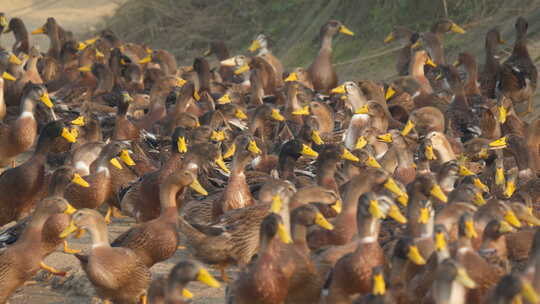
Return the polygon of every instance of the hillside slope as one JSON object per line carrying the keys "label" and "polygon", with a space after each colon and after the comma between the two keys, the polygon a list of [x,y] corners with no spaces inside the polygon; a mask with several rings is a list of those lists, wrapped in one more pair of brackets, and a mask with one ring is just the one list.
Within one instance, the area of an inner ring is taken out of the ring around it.
{"label": "hillside slope", "polygon": [[[393,76],[394,52],[398,45],[384,45],[382,41],[393,25],[400,24],[421,31],[428,30],[433,21],[444,16],[442,2],[438,0],[277,0],[270,1],[250,0],[218,1],[214,0],[130,0],[119,8],[113,17],[106,20],[102,26],[111,28],[126,40],[149,44],[156,48],[163,48],[173,52],[181,63],[190,64],[193,58],[202,54],[211,40],[218,39],[225,40],[233,53],[246,53],[251,39],[259,32],[267,33],[274,42],[273,50],[284,63],[285,67],[308,66],[318,50],[318,33],[321,25],[330,19],[339,19],[357,34],[353,37],[337,37],[334,49],[334,59],[341,78],[363,78],[384,79]],[[466,50],[482,56],[484,33],[493,26],[500,26],[505,39],[511,43],[514,37],[513,22],[517,16],[524,15],[530,19],[531,51],[535,59],[540,53],[536,42],[540,28],[540,0],[492,0],[486,1],[448,0],[448,17],[468,29],[465,35],[449,35],[446,41],[448,59],[454,58],[459,51]]]}

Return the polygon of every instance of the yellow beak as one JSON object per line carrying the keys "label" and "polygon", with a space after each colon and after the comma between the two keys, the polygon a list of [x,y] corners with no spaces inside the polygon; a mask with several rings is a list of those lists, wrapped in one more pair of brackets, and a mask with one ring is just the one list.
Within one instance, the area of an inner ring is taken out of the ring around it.
{"label": "yellow beak", "polygon": [[359,108],[355,111],[355,114],[369,114],[369,107],[366,103],[365,105]]}
{"label": "yellow beak", "polygon": [[70,122],[73,125],[80,126],[84,126],[85,124],[84,116],[80,116]]}
{"label": "yellow beak", "polygon": [[284,121],[285,119],[281,114],[279,110],[277,109],[272,109],[271,117],[276,120],[279,121]]}
{"label": "yellow beak", "polygon": [[13,54],[11,54],[10,53],[9,62],[13,64],[20,65],[22,64],[22,62],[18,57]]}
{"label": "yellow beak", "polygon": [[249,48],[247,49],[251,52],[254,52],[260,48],[261,48],[261,44],[260,44],[259,40],[253,40]]}
{"label": "yellow beak", "polygon": [[489,143],[489,147],[493,149],[505,148],[507,144],[506,139],[506,137],[502,137],[502,138],[496,140]]}
{"label": "yellow beak", "polygon": [[235,113],[235,117],[241,120],[247,120],[248,118],[248,117],[241,109],[237,109]]}
{"label": "yellow beak", "polygon": [[124,169],[123,168],[118,160],[119,159],[113,158],[108,161],[116,168],[120,170]]}
{"label": "yellow beak", "polygon": [[50,98],[48,93],[46,91],[40,98],[40,99],[48,108],[52,108],[53,106],[53,104]]}
{"label": "yellow beak", "polygon": [[454,23],[451,26],[450,30],[453,32],[457,33],[464,34],[466,31],[458,25]]}
{"label": "yellow beak", "polygon": [[223,156],[224,159],[227,159],[233,156],[236,150],[236,145],[233,143],[228,149],[224,155]]}
{"label": "yellow beak", "polygon": [[3,79],[11,81],[16,81],[16,78],[14,76],[7,72],[3,72],[2,77]]}
{"label": "yellow beak", "polygon": [[186,140],[184,136],[179,136],[177,140],[177,144],[178,152],[181,153],[186,153],[188,149],[187,148]]}
{"label": "yellow beak", "polygon": [[72,233],[78,230],[78,228],[73,221],[74,220],[71,220],[69,225],[60,233],[59,237],[61,238],[65,238],[68,236]]}
{"label": "yellow beak", "polygon": [[76,142],[76,138],[73,135],[67,128],[63,128],[62,131],[61,136],[66,139],[69,143],[74,143]]}
{"label": "yellow beak", "polygon": [[387,101],[393,97],[396,93],[395,89],[391,86],[389,86],[385,94],[385,98]]}
{"label": "yellow beak", "polygon": [[317,145],[321,145],[325,143],[324,142],[320,136],[319,132],[315,130],[313,130],[311,136],[312,141]]}
{"label": "yellow beak", "polygon": [[256,154],[261,154],[262,152],[258,146],[257,145],[255,140],[252,140],[249,142],[248,149],[251,153],[258,155]]}
{"label": "yellow beak", "polygon": [[304,144],[303,143],[301,154],[307,156],[317,158],[319,154],[310,147],[308,145]]}
{"label": "yellow beak", "polygon": [[355,149],[363,149],[367,144],[368,143],[365,137],[364,136],[359,136],[355,145]]}
{"label": "yellow beak", "polygon": [[45,29],[43,27],[39,27],[41,28],[38,28],[31,32],[32,35],[40,34],[44,34],[45,33]]}
{"label": "yellow beak", "polygon": [[250,70],[250,68],[248,64],[245,64],[243,65],[234,71],[234,74],[238,75],[246,72]]}
{"label": "yellow beak", "polygon": [[425,64],[430,66],[434,67],[438,66],[431,60],[433,59],[429,58],[427,59]]}
{"label": "yellow beak", "polygon": [[354,162],[358,162],[361,160],[353,154],[347,149],[344,148],[341,157],[346,160],[349,160]]}
{"label": "yellow beak", "polygon": [[202,186],[196,178],[190,185],[190,188],[197,192],[198,193],[207,197],[208,193]]}
{"label": "yellow beak", "polygon": [[345,86],[343,85],[341,85],[331,90],[331,93],[338,94],[345,94],[346,92]]}
{"label": "yellow beak", "polygon": [[290,73],[288,77],[283,81],[286,82],[298,81],[297,74],[295,72],[291,72],[293,73]]}
{"label": "yellow beak", "polygon": [[339,31],[341,33],[347,35],[354,36],[354,32],[353,32],[345,26],[343,25],[341,25]]}
{"label": "yellow beak", "polygon": [[392,140],[392,135],[391,133],[387,133],[382,135],[377,136],[377,139],[380,141],[387,143],[392,143],[393,139]]}
{"label": "yellow beak", "polygon": [[127,165],[130,166],[134,166],[135,164],[134,160],[130,157],[128,150],[125,149],[121,151],[120,157],[123,162]]}
{"label": "yellow beak", "polygon": [[425,265],[426,263],[425,259],[422,256],[419,251],[418,247],[414,245],[411,245],[409,248],[408,254],[407,256],[411,261],[417,265]]}
{"label": "yellow beak", "polygon": [[83,72],[90,72],[91,70],[91,65],[88,65],[84,66],[80,67],[79,66],[78,71]]}
{"label": "yellow beak", "polygon": [[153,56],[149,55],[145,57],[138,61],[140,62],[137,63],[141,64],[145,64],[151,62],[152,58],[152,57]]}
{"label": "yellow beak", "polygon": [[319,211],[316,215],[315,222],[318,225],[323,228],[327,230],[333,230],[334,226],[329,222],[327,220]]}
{"label": "yellow beak", "polygon": [[309,107],[308,105],[307,105],[302,108],[302,109],[295,111],[292,112],[293,115],[308,115],[310,114]]}
{"label": "yellow beak", "polygon": [[71,182],[86,188],[91,186],[90,185],[86,180],[85,180],[77,173],[75,173],[73,177]]}
{"label": "yellow beak", "polygon": [[388,43],[394,40],[394,33],[392,32],[390,32],[386,37],[384,40],[384,43]]}
{"label": "yellow beak", "polygon": [[412,130],[414,127],[415,126],[413,121],[409,119],[406,124],[404,128],[401,132],[401,133],[403,136],[407,136]]}
{"label": "yellow beak", "polygon": [[227,94],[225,94],[217,100],[219,104],[227,104],[232,102],[232,100],[231,100],[229,95]]}
{"label": "yellow beak", "polygon": [[200,268],[197,276],[197,280],[209,286],[214,288],[218,288],[220,287],[220,283],[204,268]]}

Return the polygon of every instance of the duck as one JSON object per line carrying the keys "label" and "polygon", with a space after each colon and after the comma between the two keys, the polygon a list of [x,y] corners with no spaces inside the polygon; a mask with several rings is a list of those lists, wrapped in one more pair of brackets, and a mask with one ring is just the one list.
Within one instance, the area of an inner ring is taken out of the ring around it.
{"label": "duck", "polygon": [[227,158],[232,155],[233,158],[227,185],[222,191],[211,196],[202,202],[198,201],[188,202],[183,210],[192,223],[204,223],[208,224],[216,220],[222,215],[228,211],[253,205],[255,201],[249,189],[245,173],[245,169],[255,157],[262,153],[255,140],[252,136],[247,134],[237,136],[229,148],[221,158]]}
{"label": "duck", "polygon": [[66,276],[65,272],[57,270],[45,264],[42,260],[51,252],[42,248],[42,234],[45,223],[50,216],[56,213],[62,213],[71,214],[76,210],[66,201],[59,197],[51,197],[40,201],[33,215],[21,236],[17,241],[6,249],[0,252],[1,259],[0,268],[3,270],[0,276],[0,284],[1,288],[0,297],[0,303],[6,303],[16,289],[22,286],[26,281],[30,279],[41,269],[49,271],[57,275]]}
{"label": "duck", "polygon": [[386,37],[384,40],[385,44],[395,40],[405,44],[399,50],[397,59],[396,64],[396,70],[399,76],[405,76],[408,74],[411,54],[411,48],[417,41],[419,37],[419,34],[403,26],[394,26],[392,30]]}
{"label": "duck", "polygon": [[380,221],[385,218],[390,211],[390,206],[385,204],[380,204],[374,193],[368,192],[359,197],[357,211],[358,237],[354,242],[356,248],[350,253],[342,257],[337,261],[330,274],[323,290],[323,300],[334,303],[340,302],[345,303],[349,302],[350,297],[357,294],[364,295],[370,293],[373,287],[370,279],[373,275],[373,268],[379,266],[383,266],[385,262],[384,253],[377,240],[380,228]]}
{"label": "duck", "polygon": [[458,238],[455,256],[456,261],[462,266],[470,277],[476,284],[476,288],[468,291],[466,296],[467,302],[473,302],[480,303],[484,302],[486,296],[489,290],[494,287],[504,274],[506,270],[494,267],[487,262],[472,246],[473,239],[479,237],[474,226],[474,220],[472,214],[468,213],[464,213],[460,218],[458,226]]}
{"label": "duck", "polygon": [[126,190],[120,200],[120,204],[122,212],[136,219],[137,222],[146,222],[159,217],[161,208],[159,202],[159,185],[171,174],[182,167],[182,157],[184,153],[188,152],[187,140],[184,128],[178,127],[171,136],[171,153],[169,157],[158,170],[143,175]]}
{"label": "duck", "polygon": [[501,66],[498,90],[504,95],[510,98],[516,104],[527,101],[527,109],[521,114],[530,114],[533,110],[532,97],[536,90],[538,75],[538,71],[529,54],[527,46],[527,39],[528,21],[523,17],[518,17],[515,24],[516,34],[516,39],[512,54]]}
{"label": "duck", "polygon": [[482,95],[492,99],[496,97],[497,81],[500,71],[501,65],[497,58],[497,46],[505,43],[501,36],[500,31],[496,28],[492,28],[494,29],[490,29],[486,35],[485,44],[485,58],[484,67],[479,77],[480,86]]}
{"label": "duck", "polygon": [[259,232],[257,228],[268,213],[279,213],[286,224],[286,228],[290,235],[290,226],[289,203],[296,189],[292,183],[277,179],[273,179],[266,182],[259,191],[259,203],[251,206],[232,210],[222,215],[218,220],[206,225],[191,225],[186,219],[186,215],[179,218],[180,231],[186,236],[189,246],[197,258],[208,264],[215,264],[221,272],[221,276],[224,281],[229,281],[225,268],[231,264],[236,264],[241,268],[245,268],[259,249]]}
{"label": "duck", "polygon": [[77,209],[84,208],[89,208],[94,209],[111,200],[113,191],[113,178],[118,177],[118,173],[112,173],[124,169],[117,157],[126,165],[134,163],[130,156],[126,145],[120,142],[115,141],[108,144],[103,147],[94,161],[93,165],[90,169],[90,174],[83,177],[91,186],[87,188],[82,188],[72,185],[68,186],[65,192],[65,198],[73,204]]}
{"label": "duck", "polygon": [[8,28],[4,28],[4,33],[14,32],[13,33],[15,40],[12,47],[12,52],[17,55],[21,53],[29,54],[30,46],[30,41],[28,32],[23,20],[17,17],[13,17],[15,18],[11,18],[7,27]]}
{"label": "duck", "polygon": [[186,287],[191,282],[200,282],[213,288],[219,288],[221,285],[210,273],[207,269],[202,266],[198,261],[191,259],[186,259],[177,263],[170,271],[167,277],[159,278],[152,281],[148,290],[148,302],[156,304],[181,304],[188,303],[184,300],[192,299],[193,295]]}
{"label": "duck", "polygon": [[129,248],[135,252],[135,253],[147,267],[151,267],[156,263],[163,261],[171,257],[176,251],[178,246],[179,240],[176,230],[178,225],[177,221],[178,213],[175,199],[178,192],[189,186],[196,189],[200,192],[206,192],[197,180],[198,166],[195,162],[188,162],[183,164],[181,168],[167,177],[160,186],[159,194],[160,198],[161,210],[160,216],[153,220],[138,225],[131,228],[116,238],[111,244],[112,247],[124,247]]}
{"label": "duck", "polygon": [[[227,296],[227,301],[237,303],[285,303],[287,295],[287,287],[290,283],[294,267],[294,260],[285,254],[281,253],[281,247],[292,242],[291,238],[280,216],[272,213],[264,218],[261,224],[260,233],[260,249],[257,261],[250,265],[248,269],[239,275],[237,280],[232,284],[230,293]],[[279,267],[272,267],[272,265],[279,265]]]}
{"label": "duck", "polygon": [[329,94],[331,89],[335,88],[338,82],[338,78],[332,63],[332,41],[334,36],[339,33],[351,36],[355,34],[339,21],[335,20],[331,20],[322,26],[320,31],[321,47],[317,56],[312,64],[308,67],[307,72],[313,84],[315,91],[325,94]]}
{"label": "duck", "polygon": [[53,121],[44,126],[38,138],[36,148],[31,157],[25,162],[16,167],[5,170],[0,176],[0,189],[3,189],[4,193],[12,193],[3,197],[0,201],[0,209],[3,210],[0,219],[0,225],[4,225],[14,220],[18,220],[28,214],[30,211],[43,196],[45,189],[45,165],[48,152],[51,150],[55,139],[61,137],[70,142],[75,142],[76,140],[61,121]]}
{"label": "duck", "polygon": [[[437,269],[430,293],[426,298],[431,299],[436,303],[467,303],[465,296],[467,289],[472,289],[477,287],[476,282],[472,279],[467,271],[456,261],[450,258],[448,258],[441,262]],[[425,298],[424,301],[428,301]]]}
{"label": "duck", "polygon": [[[221,40],[216,40],[218,41],[213,41],[209,43],[209,48],[204,54],[205,56],[209,56],[214,53],[218,61],[222,61],[230,58],[230,54],[225,42]],[[232,82],[234,75],[234,71],[231,67],[219,66],[219,73],[221,77],[224,82]]]}
{"label": "duck", "polygon": [[251,52],[257,52],[257,56],[261,57],[267,61],[273,68],[276,79],[276,83],[277,87],[283,87],[283,66],[280,60],[272,54],[271,50],[269,50],[269,43],[271,40],[264,34],[258,34],[252,42],[248,50]]}
{"label": "duck", "polygon": [[451,137],[459,138],[463,143],[471,139],[482,135],[478,119],[472,109],[470,102],[465,94],[464,87],[460,80],[456,69],[451,66],[443,66],[442,68],[443,74],[454,94],[453,101],[449,106],[445,114],[447,118],[447,130]]}
{"label": "duck", "polygon": [[501,279],[488,298],[487,302],[492,303],[510,303],[524,299],[532,303],[538,302],[539,297],[537,293],[530,284],[530,283],[523,278],[518,274],[507,274]]}
{"label": "duck", "polygon": [[306,204],[293,210],[291,214],[291,229],[292,245],[286,246],[288,251],[295,261],[295,267],[288,289],[286,303],[313,303],[318,301],[323,283],[322,279],[317,272],[314,263],[310,258],[310,252],[306,242],[307,229],[311,226],[317,225],[325,229],[331,230],[333,227],[316,207],[310,204]]}
{"label": "duck", "polygon": [[4,167],[10,164],[14,159],[18,155],[29,150],[34,144],[37,137],[37,121],[35,115],[35,109],[38,103],[44,103],[49,109],[53,106],[52,102],[45,87],[41,85],[27,84],[24,89],[23,96],[21,100],[20,113],[16,119],[9,123],[4,123],[0,125],[1,142],[0,159],[0,167]]}
{"label": "duck", "polygon": [[[151,276],[150,270],[133,250],[125,247],[111,247],[108,240],[107,227],[104,218],[95,210],[83,208],[73,214],[69,225],[60,235],[63,239],[78,230],[83,230],[88,231],[91,236],[92,242],[92,246],[87,255],[76,254],[81,266],[94,286],[99,297],[105,300],[109,300],[119,303],[137,303],[146,301],[146,290],[150,282]],[[122,267],[112,267],[116,265]]]}

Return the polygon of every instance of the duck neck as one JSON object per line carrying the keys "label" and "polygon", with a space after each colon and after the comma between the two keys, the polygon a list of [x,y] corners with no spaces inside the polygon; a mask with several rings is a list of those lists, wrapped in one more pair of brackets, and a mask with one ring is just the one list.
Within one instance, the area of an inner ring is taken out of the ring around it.
{"label": "duck neck", "polygon": [[175,221],[178,215],[178,211],[176,203],[176,196],[182,187],[176,184],[169,181],[165,181],[165,183],[160,186],[160,192],[159,192],[161,212],[161,217],[169,218]]}
{"label": "duck neck", "polygon": [[306,236],[307,238],[307,230],[308,230],[306,226],[298,222],[293,218],[292,223],[292,227],[291,225],[293,243],[298,247],[302,249],[305,252],[310,252],[310,250],[308,246]]}
{"label": "duck neck", "polygon": [[34,110],[36,105],[34,101],[27,96],[23,96],[21,103],[19,120],[24,118],[27,119],[35,120],[34,114]]}
{"label": "duck neck", "polygon": [[323,187],[334,190],[338,191],[338,186],[335,178],[335,174],[337,170],[337,162],[331,159],[325,161],[318,166],[316,171],[317,175],[317,184]]}
{"label": "duck neck", "polygon": [[201,92],[209,92],[210,88],[210,72],[209,68],[207,64],[202,64],[200,68],[197,72],[198,78],[199,88]]}
{"label": "duck neck", "polygon": [[100,220],[95,221],[94,226],[93,226],[86,228],[88,231],[91,237],[92,243],[92,249],[99,247],[110,247],[107,230],[107,226],[104,220],[100,218]]}
{"label": "duck neck", "polygon": [[[4,96],[4,79],[0,77],[0,121],[2,121],[6,113],[6,106]],[[0,71],[2,74],[3,72]]]}
{"label": "duck neck", "polygon": [[362,243],[368,243],[377,242],[380,229],[380,220],[376,219],[372,217],[364,217],[358,219],[357,223],[358,229],[358,240]]}
{"label": "duck neck", "polygon": [[477,80],[478,78],[478,71],[476,63],[469,63],[466,65],[467,75],[467,82],[465,85],[465,90],[468,95],[477,95],[481,94],[480,91]]}
{"label": "duck neck", "polygon": [[434,227],[434,217],[432,216],[431,215],[427,223],[419,223],[420,227],[419,232],[421,233],[417,236],[420,238],[428,238],[432,239],[433,235]]}
{"label": "duck neck", "polygon": [[34,74],[38,74],[37,63],[39,58],[36,56],[31,56],[26,64],[27,68],[26,67],[26,71],[30,72]]}
{"label": "duck neck", "polygon": [[398,167],[405,168],[412,168],[414,163],[413,156],[413,154],[407,146],[405,145],[401,147],[397,146],[394,145],[394,150],[395,148],[397,152],[396,155],[397,155]]}
{"label": "duck neck", "polygon": [[[70,180],[64,179],[60,179],[62,180],[55,180],[50,183],[48,189],[48,196],[51,197],[63,197],[66,189],[69,184],[70,184]],[[53,179],[55,178],[53,175]]]}
{"label": "duck neck", "polygon": [[274,256],[278,254],[278,248],[279,250],[281,244],[283,244],[277,235],[271,237],[263,233],[260,238],[260,251],[261,255],[265,255]]}
{"label": "duck neck", "polygon": [[440,145],[434,145],[433,147],[435,150],[437,156],[441,164],[456,159],[456,156],[450,145],[448,141],[444,140],[445,141],[442,141]]}
{"label": "duck neck", "polygon": [[330,202],[327,198],[326,190],[319,187],[303,187],[297,191],[294,195],[291,200],[291,210],[296,208],[307,204],[312,203],[318,202],[327,204],[335,202],[333,198]]}
{"label": "duck neck", "polygon": [[361,89],[354,89],[350,91],[349,91],[347,95],[347,99],[350,104],[351,104],[353,113],[354,113],[359,109],[366,105],[368,101],[367,100],[366,96],[359,90]]}
{"label": "duck neck", "polygon": [[290,155],[283,153],[279,154],[278,165],[279,174],[281,178],[286,180],[295,176],[294,169],[296,165],[297,160],[298,159]]}
{"label": "duck neck", "polygon": [[55,26],[53,26],[51,31],[48,34],[49,39],[50,41],[49,54],[53,56],[55,57],[53,58],[59,59],[61,50],[61,43],[59,37],[58,28]]}
{"label": "duck neck", "polygon": [[486,67],[490,67],[494,65],[498,65],[499,63],[496,58],[496,53],[498,41],[492,39],[488,39],[487,41],[486,39],[485,52],[486,53],[485,60],[485,65]]}
{"label": "duck neck", "polygon": [[324,52],[326,53],[330,53],[332,52],[332,48],[333,36],[328,34],[324,34],[322,38],[321,45],[320,53]]}
{"label": "duck neck", "polygon": [[472,247],[472,243],[470,238],[464,235],[460,235],[458,238],[458,249],[464,248],[469,249],[473,248]]}
{"label": "duck neck", "polygon": [[39,206],[33,214],[28,225],[24,231],[21,237],[21,241],[35,243],[39,243],[41,240],[41,233],[44,224],[50,215],[43,211],[45,210],[40,210]]}

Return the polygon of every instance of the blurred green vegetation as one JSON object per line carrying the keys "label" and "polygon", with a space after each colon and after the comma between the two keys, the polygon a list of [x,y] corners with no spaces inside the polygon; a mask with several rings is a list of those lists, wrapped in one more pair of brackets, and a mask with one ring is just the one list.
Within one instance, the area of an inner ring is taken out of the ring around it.
{"label": "blurred green vegetation", "polygon": [[[283,62],[286,67],[308,66],[318,50],[318,36],[320,27],[330,19],[340,20],[357,34],[353,37],[340,35],[334,44],[334,57],[339,69],[349,74],[353,71],[369,68],[365,66],[360,67],[355,59],[362,55],[369,56],[377,53],[384,47],[382,41],[393,25],[400,24],[415,30],[426,31],[434,21],[444,16],[443,0],[238,0],[130,0],[118,9],[114,16],[106,20],[103,26],[113,30],[126,40],[150,45],[155,48],[167,49],[176,55],[181,64],[190,64],[193,58],[202,54],[211,40],[222,40],[226,42],[232,54],[247,53],[247,48],[255,35],[261,32],[265,33],[272,39],[274,52]],[[539,0],[446,0],[447,4],[448,17],[459,24],[473,24],[504,9],[525,10],[533,4],[538,4]],[[387,57],[373,60],[377,64],[390,65],[391,60]],[[447,42],[451,47],[456,44],[456,38],[451,37]]]}

